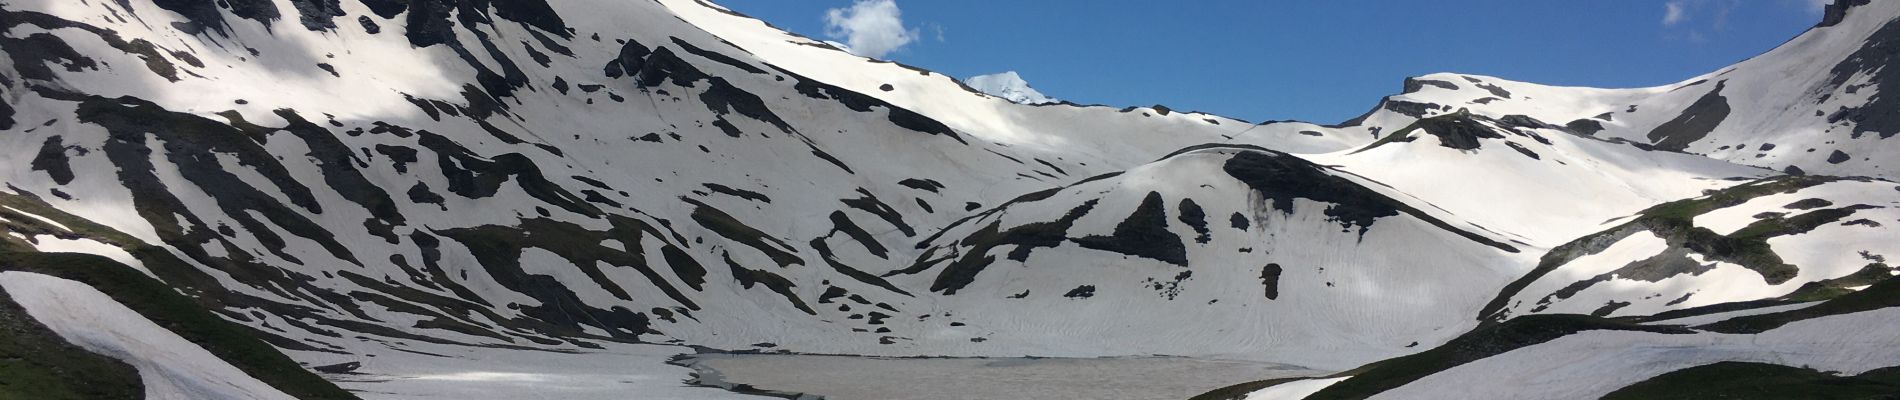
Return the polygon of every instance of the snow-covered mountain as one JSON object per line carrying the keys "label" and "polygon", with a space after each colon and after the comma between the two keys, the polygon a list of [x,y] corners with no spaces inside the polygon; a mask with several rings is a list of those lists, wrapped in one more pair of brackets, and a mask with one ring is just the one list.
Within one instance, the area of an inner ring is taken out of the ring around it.
{"label": "snow-covered mountain", "polygon": [[[973,325],[1000,332],[1045,330],[1051,321],[1061,322],[1062,331],[1021,345],[1052,349],[1071,345],[1060,336],[1083,337],[1113,343],[1128,354],[1243,354],[1279,362],[1344,369],[1367,357],[1399,353],[1423,340],[1437,341],[1476,325],[1465,316],[1487,299],[1462,287],[1494,287],[1519,274],[1529,255],[1519,244],[1376,182],[1291,155],[1250,146],[1194,146],[1127,172],[1099,176],[1065,187],[1028,194],[949,226],[917,245],[925,251],[912,265],[892,273],[896,282],[944,294],[943,301]],[[1158,335],[1176,340],[1143,341]]]}
{"label": "snow-covered mountain", "polygon": [[[1834,312],[1827,318],[1886,322],[1865,300],[1887,280],[1896,200],[1885,116],[1899,110],[1879,97],[1899,4],[1833,5],[1826,22],[1772,52],[1682,84],[1642,89],[1560,88],[1452,73],[1413,78],[1366,115],[1337,125],[1242,120],[1165,108],[1044,104],[1026,84],[992,87],[893,62],[863,58],[702,1],[0,0],[0,131],[0,228],[1,338],[23,363],[18,378],[47,381],[25,397],[286,398],[520,397],[524,394],[429,382],[518,381],[554,386],[537,368],[621,373],[577,386],[695,398],[727,393],[676,387],[691,371],[662,364],[669,355],[706,349],[893,356],[1213,356],[1363,373],[1247,389],[1320,391],[1327,382],[1434,393],[1528,363],[1462,353],[1458,368],[1400,387],[1370,371],[1527,327],[1670,336],[1688,346],[1724,347],[1749,327],[1687,331],[1734,313]],[[1602,393],[1706,361],[1774,361],[1705,354],[1563,386],[1524,377],[1503,394]],[[1813,338],[1840,320],[1791,317],[1747,334],[1788,335],[1786,345],[1848,354],[1870,342]],[[1559,355],[1638,339],[1578,335],[1542,348]],[[1900,361],[1871,357],[1814,364],[1840,372],[1892,367]]]}
{"label": "snow-covered mountain", "polygon": [[1056,103],[1060,101],[1047,96],[1032,87],[1016,71],[1007,71],[1001,73],[975,76],[964,80],[970,87],[983,93],[1003,98],[1010,101],[1021,104],[1041,104]]}
{"label": "snow-covered mountain", "polygon": [[1343,125],[1380,128],[1422,116],[1444,115],[1463,109],[1493,117],[1520,115],[1600,139],[1638,143],[1658,149],[1685,152],[1736,163],[1798,173],[1894,177],[1895,143],[1886,139],[1900,132],[1900,128],[1885,120],[1890,107],[1880,89],[1885,84],[1894,46],[1900,46],[1900,28],[1888,25],[1899,4],[1866,0],[1840,0],[1828,6],[1824,22],[1766,53],[1720,70],[1670,85],[1633,89],[1559,87],[1456,74],[1434,74],[1407,80],[1405,94],[1386,97],[1370,114]]}

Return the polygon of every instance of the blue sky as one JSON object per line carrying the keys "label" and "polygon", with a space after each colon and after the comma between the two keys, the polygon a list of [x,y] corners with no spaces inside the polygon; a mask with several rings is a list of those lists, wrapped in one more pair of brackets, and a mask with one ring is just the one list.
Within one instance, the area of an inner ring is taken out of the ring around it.
{"label": "blue sky", "polygon": [[[1166,2],[1143,0],[715,0],[720,4],[807,36],[844,42],[848,38],[827,36],[827,11],[852,7],[856,1],[893,2],[901,14],[902,34],[914,34],[910,41],[884,54],[887,58],[961,77],[1015,70],[1044,94],[1067,100],[1120,106],[1159,104],[1252,120],[1293,119],[1324,123],[1343,121],[1372,107],[1379,97],[1398,92],[1402,78],[1436,72],[1472,73],[1547,84],[1607,87],[1643,87],[1680,81],[1759,54],[1802,32],[1820,19],[1818,0],[1640,0],[1562,1],[1553,0],[1319,1],[1224,0]],[[892,47],[890,38],[867,37],[865,47]],[[860,18],[867,31],[895,21]]]}

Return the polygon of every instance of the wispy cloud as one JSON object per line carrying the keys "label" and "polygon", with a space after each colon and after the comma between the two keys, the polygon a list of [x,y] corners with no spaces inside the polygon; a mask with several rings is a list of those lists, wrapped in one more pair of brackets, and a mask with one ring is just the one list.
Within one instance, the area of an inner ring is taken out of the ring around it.
{"label": "wispy cloud", "polygon": [[[1728,31],[1731,14],[1745,4],[1740,0],[1670,0],[1664,3],[1664,14],[1661,23],[1665,30],[1667,37],[1698,43],[1709,41]],[[1815,0],[1783,0],[1790,1],[1809,2]]]}
{"label": "wispy cloud", "polygon": [[1727,30],[1730,14],[1739,6],[1740,0],[1728,0],[1724,1],[1717,1],[1715,7],[1715,13],[1713,21],[1713,29],[1716,31],[1723,31]]}
{"label": "wispy cloud", "polygon": [[1663,26],[1673,26],[1684,21],[1688,18],[1685,1],[1679,0],[1673,0],[1665,3],[1665,13],[1662,22]]}
{"label": "wispy cloud", "polygon": [[935,37],[936,41],[940,42],[944,42],[946,36],[944,27],[942,25],[934,23],[926,23],[925,25],[933,32]]}
{"label": "wispy cloud", "polygon": [[905,27],[901,17],[901,12],[894,0],[859,0],[850,7],[828,10],[825,17],[827,28],[826,35],[836,39],[843,39],[848,51],[864,57],[880,58],[917,40],[919,33],[917,29]]}

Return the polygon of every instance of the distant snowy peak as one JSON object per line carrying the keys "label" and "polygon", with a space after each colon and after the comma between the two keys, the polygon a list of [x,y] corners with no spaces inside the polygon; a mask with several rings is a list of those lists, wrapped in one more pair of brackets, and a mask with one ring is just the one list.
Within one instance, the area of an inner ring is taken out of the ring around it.
{"label": "distant snowy peak", "polygon": [[1059,100],[1047,96],[1033,88],[1016,71],[1007,71],[1001,73],[977,76],[966,79],[965,83],[978,91],[1005,99],[1020,104],[1046,104],[1059,102]]}
{"label": "distant snowy peak", "polygon": [[1565,130],[1598,139],[1636,143],[1656,149],[1700,155],[1720,160],[1795,173],[1896,178],[1893,160],[1900,160],[1900,141],[1889,140],[1900,133],[1900,119],[1893,119],[1894,99],[1878,95],[1899,90],[1900,70],[1881,68],[1899,61],[1892,49],[1900,44],[1900,2],[1842,1],[1827,7],[1823,22],[1814,28],[1767,52],[1716,72],[1657,87],[1616,89],[1550,86],[1486,76],[1444,73],[1406,79],[1403,93],[1382,99],[1377,107],[1362,116],[1341,124],[1337,137],[1402,127],[1413,121],[1465,110],[1498,119],[1516,115],[1562,126]]}

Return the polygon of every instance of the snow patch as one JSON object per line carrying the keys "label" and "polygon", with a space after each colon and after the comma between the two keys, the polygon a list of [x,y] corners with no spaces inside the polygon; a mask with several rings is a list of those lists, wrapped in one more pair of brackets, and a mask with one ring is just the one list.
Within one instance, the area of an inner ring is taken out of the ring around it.
{"label": "snow patch", "polygon": [[46,217],[20,210],[10,206],[1,206],[13,212],[33,218],[45,223],[70,232],[72,230],[65,225]]}
{"label": "snow patch", "polygon": [[34,246],[37,251],[53,253],[83,253],[103,256],[132,267],[147,275],[156,278],[138,259],[119,247],[89,239],[64,239],[49,235],[35,235],[34,240]]}
{"label": "snow patch", "polygon": [[1250,393],[1246,396],[1244,400],[1287,400],[1302,399],[1339,382],[1351,377],[1340,377],[1328,379],[1311,379],[1285,383]]}

